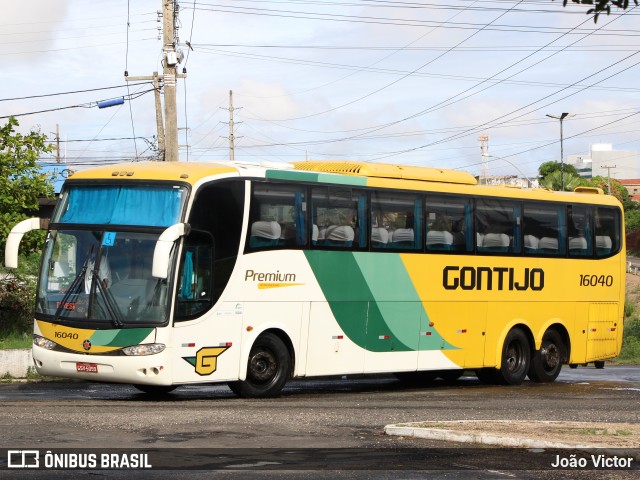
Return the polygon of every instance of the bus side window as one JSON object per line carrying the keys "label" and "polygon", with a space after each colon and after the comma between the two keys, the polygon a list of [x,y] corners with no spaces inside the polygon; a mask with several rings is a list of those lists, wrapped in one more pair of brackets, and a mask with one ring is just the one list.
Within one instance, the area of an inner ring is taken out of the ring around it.
{"label": "bus side window", "polygon": [[605,257],[610,255],[619,251],[621,243],[620,234],[620,210],[610,207],[595,207],[595,247],[596,257]]}
{"label": "bus side window", "polygon": [[[564,256],[566,251],[567,239],[567,231],[566,224],[565,207],[560,205],[525,203],[524,210],[524,246],[526,255],[543,255]],[[576,246],[581,242],[576,239],[572,245]]]}
{"label": "bus side window", "polygon": [[479,198],[476,202],[476,213],[477,251],[481,253],[520,253],[522,249],[522,236],[521,203],[508,200]]}
{"label": "bus side window", "polygon": [[471,215],[472,209],[470,200],[465,198],[444,197],[428,196],[426,202],[426,212],[425,216],[426,230],[426,245],[427,251],[448,251],[469,252],[473,251],[473,243]]}
{"label": "bus side window", "polygon": [[569,205],[568,210],[568,249],[570,257],[591,257],[593,252],[593,231],[591,215],[591,208],[586,205]]}
{"label": "bus side window", "polygon": [[305,191],[303,187],[297,187],[266,183],[254,183],[251,201],[248,238],[248,249],[253,250],[260,250],[272,248],[303,247],[307,245],[306,207]]}
{"label": "bus side window", "polygon": [[312,189],[312,214],[311,218],[312,230],[312,245],[318,248],[358,249],[366,247],[367,243],[366,194],[363,192],[341,187],[317,187]]}
{"label": "bus side window", "polygon": [[206,232],[192,231],[186,239],[180,264],[180,274],[176,299],[176,317],[183,320],[193,318],[212,307],[213,293],[213,278],[212,271],[213,267],[214,249],[212,236]]}
{"label": "bus side window", "polygon": [[422,201],[419,195],[373,191],[371,195],[371,246],[373,250],[384,249],[421,250],[422,220],[421,208]]}

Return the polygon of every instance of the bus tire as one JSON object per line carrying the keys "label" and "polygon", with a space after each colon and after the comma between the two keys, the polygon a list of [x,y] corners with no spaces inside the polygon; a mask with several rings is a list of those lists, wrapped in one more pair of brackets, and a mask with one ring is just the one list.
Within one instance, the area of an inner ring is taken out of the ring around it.
{"label": "bus tire", "polygon": [[166,386],[156,385],[151,385],[135,384],[134,387],[140,391],[149,395],[157,396],[166,395],[174,390],[179,386],[175,385]]}
{"label": "bus tire", "polygon": [[528,374],[529,379],[538,383],[546,383],[553,382],[558,376],[561,370],[564,357],[565,348],[560,335],[556,330],[548,330],[543,336],[540,350],[536,350],[533,355],[529,369]]}
{"label": "bus tire", "polygon": [[594,361],[594,365],[596,369],[603,369],[605,365],[605,361],[601,360],[602,361]]}
{"label": "bus tire", "polygon": [[501,366],[499,370],[499,383],[510,385],[520,385],[524,380],[529,370],[530,358],[530,349],[529,342],[524,332],[518,328],[513,328],[507,335],[503,345]]}
{"label": "bus tire", "polygon": [[275,335],[267,332],[258,337],[252,347],[248,358],[246,380],[229,382],[228,385],[234,393],[245,398],[273,397],[279,395],[291,372],[291,359],[289,351],[283,341]]}

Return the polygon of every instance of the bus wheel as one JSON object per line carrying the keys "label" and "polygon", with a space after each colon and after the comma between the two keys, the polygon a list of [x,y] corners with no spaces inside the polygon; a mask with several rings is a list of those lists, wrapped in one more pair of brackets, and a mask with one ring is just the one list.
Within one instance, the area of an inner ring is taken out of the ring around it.
{"label": "bus wheel", "polygon": [[144,393],[151,395],[159,395],[157,396],[168,394],[174,390],[179,386],[175,385],[167,386],[152,385],[148,385],[136,384],[134,387]]}
{"label": "bus wheel", "polygon": [[511,385],[518,385],[522,383],[528,372],[530,360],[530,350],[529,343],[526,336],[522,330],[515,328],[510,331],[507,335],[503,346],[501,367],[499,370],[500,383]]}
{"label": "bus wheel", "polygon": [[242,397],[248,398],[271,397],[279,395],[287,380],[291,370],[291,360],[289,352],[282,340],[272,333],[263,333],[255,342],[251,349],[248,360],[246,380],[242,381],[229,382],[229,386],[233,392]]}
{"label": "bus wheel", "polygon": [[564,355],[564,346],[560,335],[554,330],[548,330],[543,337],[540,350],[535,351],[532,358],[528,373],[528,377],[535,382],[542,383],[553,382],[557,377],[561,371]]}
{"label": "bus wheel", "polygon": [[594,361],[594,365],[596,369],[603,369],[605,365],[605,362],[603,361]]}

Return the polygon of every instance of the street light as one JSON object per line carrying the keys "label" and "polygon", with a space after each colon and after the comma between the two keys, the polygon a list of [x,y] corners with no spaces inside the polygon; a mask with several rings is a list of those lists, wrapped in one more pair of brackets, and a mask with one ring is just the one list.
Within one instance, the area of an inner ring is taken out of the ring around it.
{"label": "street light", "polygon": [[571,114],[565,112],[558,116],[547,114],[546,116],[560,121],[560,137],[561,159],[561,188],[564,192],[564,169],[563,138],[563,120]]}

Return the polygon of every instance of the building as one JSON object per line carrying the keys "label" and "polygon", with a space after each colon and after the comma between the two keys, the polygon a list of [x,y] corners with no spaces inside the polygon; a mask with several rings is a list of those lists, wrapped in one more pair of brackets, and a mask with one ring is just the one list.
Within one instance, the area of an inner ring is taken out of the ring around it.
{"label": "building", "polygon": [[638,159],[638,151],[634,150],[615,150],[612,144],[602,143],[597,144],[591,144],[589,154],[568,155],[567,159],[567,163],[575,167],[581,177],[588,178],[592,178],[598,176],[614,178],[618,180],[625,179],[635,179],[640,178],[640,165]]}
{"label": "building", "polygon": [[626,188],[632,200],[640,202],[640,177],[635,179],[623,179],[619,180],[622,185]]}
{"label": "building", "polygon": [[503,185],[514,186],[522,188],[539,188],[538,180],[536,179],[521,178],[515,175],[506,175],[504,176],[480,176],[476,177],[479,184],[488,185]]}

